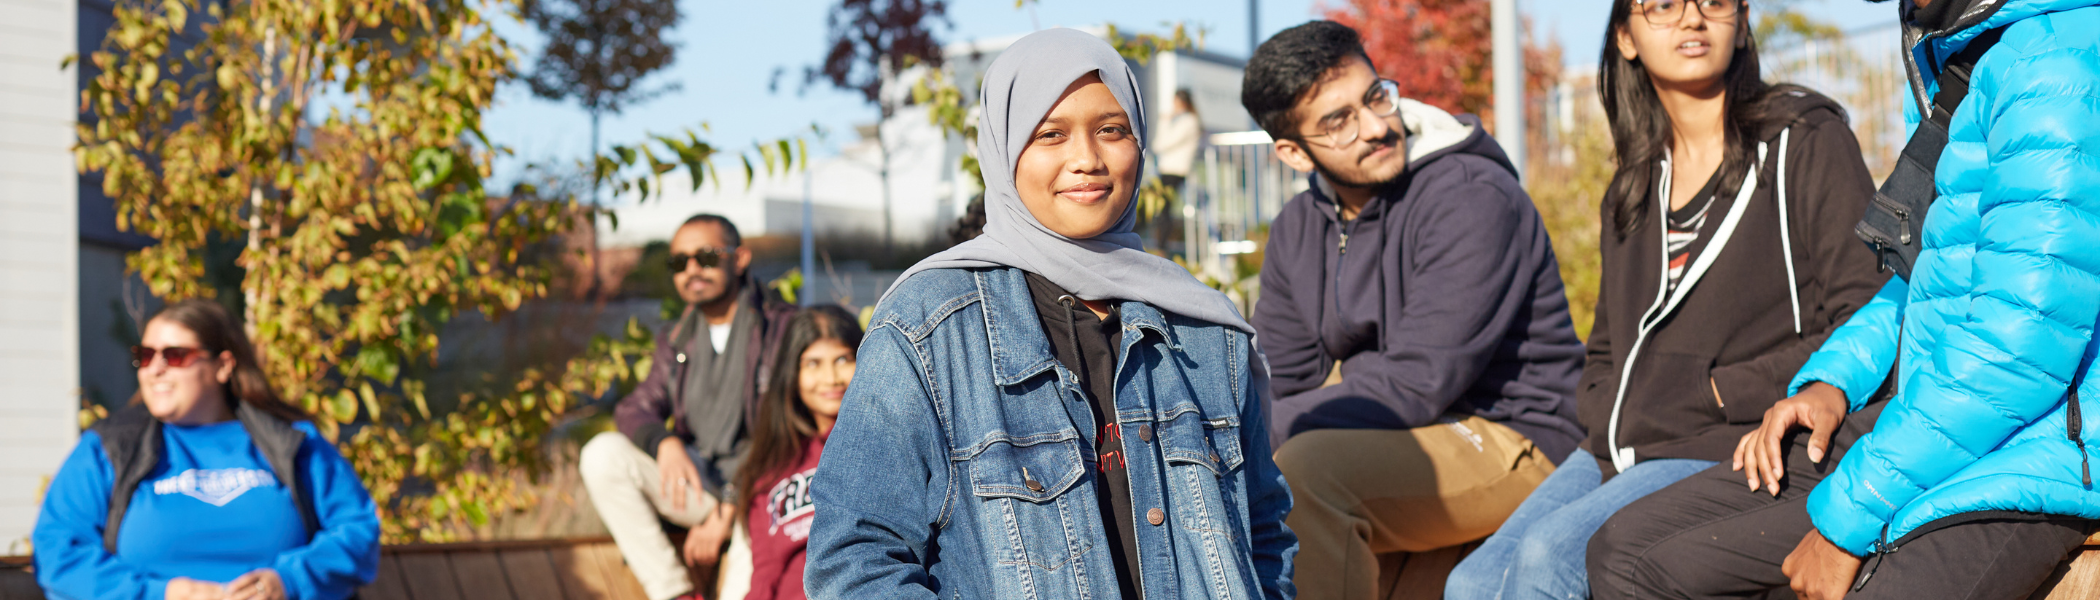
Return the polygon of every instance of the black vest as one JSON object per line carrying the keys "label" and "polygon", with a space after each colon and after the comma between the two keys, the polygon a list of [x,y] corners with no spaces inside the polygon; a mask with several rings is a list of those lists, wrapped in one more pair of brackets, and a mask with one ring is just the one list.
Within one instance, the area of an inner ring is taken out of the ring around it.
{"label": "black vest", "polygon": [[[115,555],[120,526],[136,488],[162,464],[165,452],[160,421],[140,404],[122,408],[90,428],[100,436],[115,478],[111,494],[108,517],[103,536],[106,551]],[[310,536],[319,529],[319,521],[314,507],[309,483],[301,477],[296,458],[306,434],[280,418],[242,403],[236,403],[236,415],[270,465],[275,475],[294,501]]]}

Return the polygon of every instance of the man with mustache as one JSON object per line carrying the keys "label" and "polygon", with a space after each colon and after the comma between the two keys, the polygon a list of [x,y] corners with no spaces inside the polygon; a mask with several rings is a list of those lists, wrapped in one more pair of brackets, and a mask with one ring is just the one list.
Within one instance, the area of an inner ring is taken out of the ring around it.
{"label": "man with mustache", "polygon": [[[749,272],[752,256],[733,223],[720,215],[700,214],[687,219],[671,238],[668,266],[678,295],[687,305],[682,316],[658,336],[647,376],[613,411],[618,431],[598,434],[580,450],[579,468],[592,501],[630,567],[652,600],[698,597],[690,584],[687,567],[712,567],[718,562],[737,510],[730,485],[749,444],[749,425],[795,307],[770,298]],[[748,554],[731,553],[719,578],[732,587],[747,584],[750,576]],[[691,528],[682,548],[673,548],[658,519]]]}
{"label": "man with mustache", "polygon": [[1395,82],[1380,78],[1353,30],[1331,21],[1314,21],[1280,33],[1257,49],[1244,74],[1242,103],[1274,140],[1276,157],[1299,171],[1313,173],[1311,189],[1290,200],[1271,227],[1253,324],[1273,370],[1271,436],[1297,506],[1286,522],[1301,540],[1296,579],[1301,598],[1371,598],[1377,579],[1376,553],[1433,550],[1489,536],[1583,438],[1572,401],[1583,359],[1547,232],[1503,151],[1473,115],[1455,115],[1403,97]]}

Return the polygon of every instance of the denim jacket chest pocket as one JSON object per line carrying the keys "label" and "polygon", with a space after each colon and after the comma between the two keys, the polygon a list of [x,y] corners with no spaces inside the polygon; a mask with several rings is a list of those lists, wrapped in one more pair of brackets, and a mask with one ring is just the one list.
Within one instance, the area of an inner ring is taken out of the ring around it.
{"label": "denim jacket chest pocket", "polygon": [[955,442],[968,445],[951,449],[950,457],[967,475],[962,482],[960,500],[969,506],[958,515],[973,522],[973,529],[989,536],[982,559],[997,574],[990,581],[998,597],[1072,597],[1084,585],[1081,566],[1094,544],[1088,530],[1073,525],[1096,518],[1091,488],[1084,484],[1091,454],[1086,439],[1065,412],[1058,377],[1046,372],[1029,376],[1021,382],[998,387],[996,392],[960,399],[968,406],[957,411]]}
{"label": "denim jacket chest pocket", "polygon": [[1075,486],[1082,479],[1085,470],[1080,438],[1075,431],[1068,430],[1019,438],[1006,437],[983,443],[969,456],[961,457],[969,463],[971,490],[980,499],[1007,498],[1035,504],[1051,502]]}
{"label": "denim jacket chest pocket", "polygon": [[1170,465],[1180,464],[1200,466],[1221,477],[1239,467],[1244,460],[1240,442],[1240,419],[1235,415],[1212,417],[1193,411],[1184,411],[1162,419],[1155,428],[1162,460]]}
{"label": "denim jacket chest pocket", "polygon": [[1230,376],[1239,365],[1232,354],[1245,342],[1234,333],[1223,332],[1221,344],[1227,351],[1210,356],[1193,356],[1173,340],[1162,340],[1151,348],[1137,347],[1134,358],[1156,364],[1146,371],[1152,375],[1147,387],[1157,407],[1153,429],[1162,459],[1168,465],[1197,465],[1220,477],[1226,476],[1243,463],[1240,383]]}

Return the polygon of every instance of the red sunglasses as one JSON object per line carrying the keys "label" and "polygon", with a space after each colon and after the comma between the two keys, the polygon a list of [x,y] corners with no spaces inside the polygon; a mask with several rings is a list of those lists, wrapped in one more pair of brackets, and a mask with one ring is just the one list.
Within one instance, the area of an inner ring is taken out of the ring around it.
{"label": "red sunglasses", "polygon": [[142,346],[132,346],[133,367],[142,368],[152,364],[156,355],[163,356],[168,366],[177,368],[186,367],[209,354],[200,348],[179,347],[157,348]]}

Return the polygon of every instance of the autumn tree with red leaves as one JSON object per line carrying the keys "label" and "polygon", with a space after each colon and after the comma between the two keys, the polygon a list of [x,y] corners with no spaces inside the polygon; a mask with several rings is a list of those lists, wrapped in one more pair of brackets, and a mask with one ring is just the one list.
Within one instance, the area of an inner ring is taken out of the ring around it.
{"label": "autumn tree with red leaves", "polygon": [[[1476,0],[1349,0],[1346,6],[1325,8],[1325,17],[1359,31],[1366,50],[1381,75],[1397,82],[1403,95],[1455,113],[1477,113],[1485,123],[1494,124],[1491,23],[1489,3]],[[1541,116],[1539,100],[1560,75],[1561,52],[1558,44],[1536,45],[1526,36],[1524,43],[1528,117]],[[1541,123],[1534,117],[1527,122]]]}

